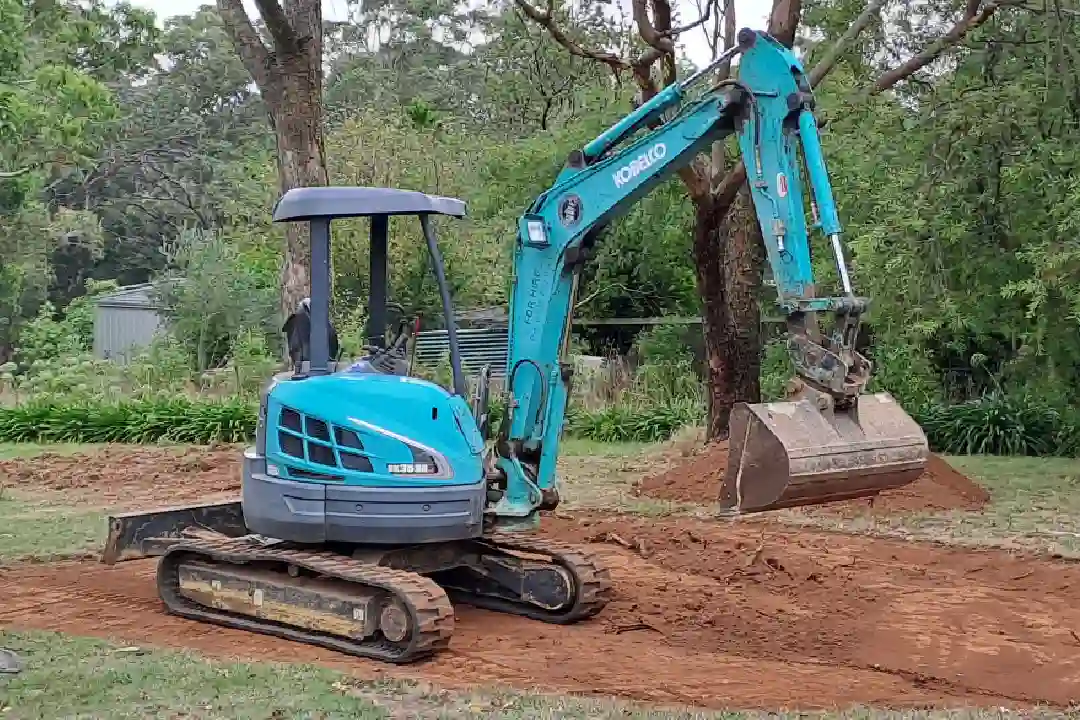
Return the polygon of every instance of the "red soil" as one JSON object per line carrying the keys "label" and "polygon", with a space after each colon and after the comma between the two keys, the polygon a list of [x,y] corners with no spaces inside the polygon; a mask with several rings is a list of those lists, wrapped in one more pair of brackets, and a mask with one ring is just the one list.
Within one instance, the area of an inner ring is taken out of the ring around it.
{"label": "red soil", "polygon": [[[846,515],[866,511],[878,515],[945,510],[979,510],[990,500],[989,493],[975,482],[953,468],[937,455],[931,455],[926,472],[911,485],[883,493],[871,501],[863,499],[815,507],[812,512]],[[727,465],[728,447],[726,441],[709,444],[685,460],[660,473],[644,478],[636,489],[638,494],[658,499],[686,502],[707,503],[716,502]]]}
{"label": "red soil", "polygon": [[[0,627],[45,629],[112,638],[122,643],[191,648],[217,657],[323,663],[364,678],[389,677],[420,679],[450,687],[498,684],[720,708],[827,708],[857,704],[894,707],[1031,706],[1042,703],[1061,708],[1080,700],[1080,566],[1059,560],[1024,557],[1001,551],[977,551],[739,521],[660,520],[587,514],[569,516],[547,515],[542,534],[594,547],[611,570],[617,594],[605,611],[591,621],[564,628],[460,606],[451,649],[432,660],[402,668],[378,664],[295,643],[188,621],[164,614],[154,588],[154,561],[137,561],[108,567],[91,561],[0,567]],[[35,487],[100,506],[166,505],[237,491],[239,451],[234,448],[182,454],[169,450],[107,452],[98,456],[0,464],[0,479],[25,491]],[[987,494],[936,459],[927,475],[904,491],[879,498],[873,512],[949,507],[978,508]],[[643,489],[683,499],[708,497],[699,478],[716,476],[715,460],[701,453],[685,466],[700,469],[695,486],[678,484],[686,469],[644,482]]]}

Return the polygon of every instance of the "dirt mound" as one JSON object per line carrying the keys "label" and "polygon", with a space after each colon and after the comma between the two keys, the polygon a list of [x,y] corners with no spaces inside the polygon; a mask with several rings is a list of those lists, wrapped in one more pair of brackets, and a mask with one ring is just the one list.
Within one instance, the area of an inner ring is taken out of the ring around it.
{"label": "dirt mound", "polygon": [[728,442],[715,442],[701,446],[694,452],[684,452],[685,460],[662,472],[643,478],[636,487],[636,494],[672,501],[709,503],[718,501],[722,481],[727,467],[728,449]]}
{"label": "dirt mound", "polygon": [[121,446],[72,455],[50,453],[29,459],[0,461],[0,484],[22,492],[45,491],[63,492],[65,502],[120,509],[177,504],[239,492],[241,479],[242,448],[231,446],[205,448],[129,447]]}
{"label": "dirt mound", "polygon": [[[931,455],[925,473],[911,485],[883,493],[872,501],[863,499],[815,507],[812,512],[845,515],[867,511],[876,514],[886,514],[946,510],[979,510],[990,500],[989,493],[975,482],[953,468],[939,456]],[[636,488],[636,494],[660,499],[684,502],[711,503],[717,501],[727,464],[728,446],[727,442],[716,442],[703,446],[684,461],[662,472],[644,478]]]}
{"label": "dirt mound", "polygon": [[1063,705],[1080,700],[1080,658],[1071,629],[1080,627],[1080,566],[995,552],[964,551],[864,537],[734,523],[711,523],[680,518],[664,522],[600,516],[547,518],[543,534],[590,545],[610,568],[617,595],[605,611],[592,620],[565,628],[460,606],[450,650],[432,660],[400,668],[346,657],[313,647],[188,621],[163,613],[154,590],[154,562],[132,562],[109,567],[94,562],[0,568],[0,627],[36,628],[113,638],[125,644],[187,647],[215,656],[325,663],[360,676],[421,679],[451,687],[505,683],[523,688],[613,695],[647,701],[716,707],[825,709],[861,704],[889,707]]}

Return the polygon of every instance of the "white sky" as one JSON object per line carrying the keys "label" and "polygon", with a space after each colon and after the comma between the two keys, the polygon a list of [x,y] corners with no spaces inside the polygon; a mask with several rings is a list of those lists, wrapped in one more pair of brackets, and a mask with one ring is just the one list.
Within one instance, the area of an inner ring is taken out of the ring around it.
{"label": "white sky", "polygon": [[[154,11],[161,20],[174,15],[193,14],[202,4],[212,4],[214,0],[132,0],[133,5]],[[772,0],[735,0],[737,22],[739,27],[747,26],[757,29],[765,29],[767,17],[772,5]],[[686,47],[688,58],[698,66],[710,59],[710,52],[702,29],[696,29],[686,34],[681,40]],[[345,19],[347,15],[347,0],[324,0],[324,12],[327,19]],[[675,5],[681,16],[681,22],[685,23],[696,19],[698,11],[694,0],[675,0]],[[257,12],[252,0],[243,0],[250,16],[257,17]]]}

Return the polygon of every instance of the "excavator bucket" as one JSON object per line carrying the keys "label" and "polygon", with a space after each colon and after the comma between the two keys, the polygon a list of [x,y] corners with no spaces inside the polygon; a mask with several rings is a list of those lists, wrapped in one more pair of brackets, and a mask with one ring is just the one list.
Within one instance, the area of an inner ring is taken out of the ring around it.
{"label": "excavator bucket", "polygon": [[729,460],[720,495],[720,504],[732,512],[747,513],[866,497],[911,483],[923,473],[930,452],[923,430],[888,393],[861,395],[855,409],[840,411],[822,410],[811,400],[752,404],[738,403],[733,409],[730,421]]}

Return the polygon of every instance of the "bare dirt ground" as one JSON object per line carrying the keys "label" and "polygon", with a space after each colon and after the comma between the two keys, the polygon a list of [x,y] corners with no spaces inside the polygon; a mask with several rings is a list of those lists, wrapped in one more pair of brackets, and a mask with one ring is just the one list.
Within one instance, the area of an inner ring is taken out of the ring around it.
{"label": "bare dirt ground", "polygon": [[242,448],[235,446],[203,448],[144,447],[119,446],[107,448],[93,454],[43,454],[32,459],[0,460],[0,484],[16,491],[31,492],[45,491],[57,494],[66,504],[105,508],[119,511],[237,496],[241,486]]}
{"label": "bare dirt ground", "polygon": [[[593,546],[611,567],[617,596],[595,620],[570,627],[557,627],[461,607],[451,650],[434,660],[401,668],[358,660],[307,646],[190,622],[162,614],[153,586],[154,562],[136,562],[110,567],[87,561],[0,567],[0,625],[115,638],[128,643],[190,648],[216,656],[320,662],[366,677],[381,676],[422,679],[450,687],[500,683],[555,691],[608,694],[640,700],[714,707],[811,709],[858,704],[899,707],[1067,705],[1080,702],[1080,565],[995,551],[974,551],[769,525],[705,521],[682,517],[656,519],[584,513],[548,516],[543,533]],[[237,452],[232,449],[185,454],[191,463],[180,481],[154,452],[106,452],[95,458],[52,458],[45,462],[0,464],[11,485],[64,492],[66,502],[135,507],[166,504],[235,491]]]}

